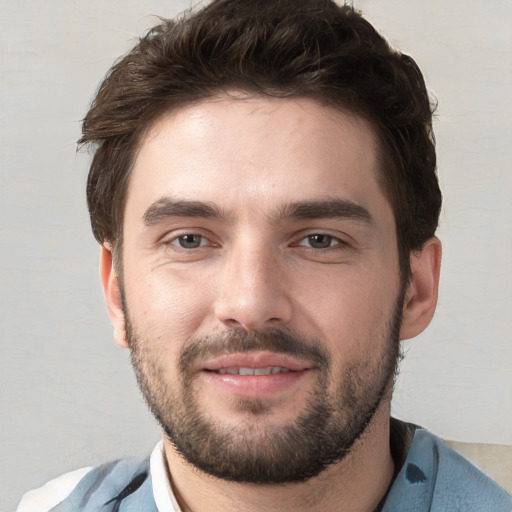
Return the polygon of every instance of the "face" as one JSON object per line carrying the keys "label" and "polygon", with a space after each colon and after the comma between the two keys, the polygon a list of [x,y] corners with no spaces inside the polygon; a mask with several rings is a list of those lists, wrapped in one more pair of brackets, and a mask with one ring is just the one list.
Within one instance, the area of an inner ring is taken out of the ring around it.
{"label": "face", "polygon": [[148,403],[165,431],[169,446],[202,471],[227,479],[250,482],[303,481],[343,458],[370,423],[376,411],[387,406],[396,363],[403,296],[401,288],[393,213],[378,183],[376,139],[371,128],[363,119],[325,107],[310,99],[229,98],[221,97],[183,108],[163,116],[146,136],[136,159],[128,191],[124,222],[122,316],[138,380]]}

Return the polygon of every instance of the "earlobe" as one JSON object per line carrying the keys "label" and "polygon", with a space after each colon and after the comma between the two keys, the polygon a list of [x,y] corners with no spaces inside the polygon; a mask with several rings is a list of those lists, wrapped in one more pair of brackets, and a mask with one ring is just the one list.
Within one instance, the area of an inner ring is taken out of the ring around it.
{"label": "earlobe", "polygon": [[416,336],[422,332],[430,323],[434,314],[437,302],[442,248],[441,243],[436,236],[427,241],[420,251],[411,253],[410,263],[411,267],[411,278],[406,292],[403,309],[403,319],[400,334],[400,339],[408,339]]}
{"label": "earlobe", "polygon": [[100,259],[100,276],[103,289],[108,312],[111,323],[114,329],[114,338],[117,345],[124,348],[128,347],[126,336],[125,322],[118,277],[114,267],[112,251],[109,245],[104,244],[101,246]]}

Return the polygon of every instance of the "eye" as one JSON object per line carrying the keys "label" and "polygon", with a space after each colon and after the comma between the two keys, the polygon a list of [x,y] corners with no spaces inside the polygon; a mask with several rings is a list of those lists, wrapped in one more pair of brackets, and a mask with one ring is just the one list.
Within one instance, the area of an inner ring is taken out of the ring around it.
{"label": "eye", "polygon": [[341,243],[339,239],[334,237],[330,235],[322,234],[312,234],[302,239],[299,244],[304,246],[306,245],[314,249],[326,249]]}
{"label": "eye", "polygon": [[203,246],[207,244],[207,239],[199,234],[185,234],[175,238],[172,242],[173,245],[178,245],[182,248],[187,249],[194,249]]}

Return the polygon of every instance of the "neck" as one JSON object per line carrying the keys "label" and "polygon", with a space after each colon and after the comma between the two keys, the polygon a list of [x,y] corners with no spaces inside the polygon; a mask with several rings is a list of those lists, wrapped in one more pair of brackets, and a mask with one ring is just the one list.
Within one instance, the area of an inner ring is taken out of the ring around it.
{"label": "neck", "polygon": [[303,483],[271,485],[250,484],[225,481],[206,474],[187,463],[177,452],[168,440],[164,441],[166,458],[175,496],[183,512],[206,512],[250,510],[264,510],[270,512],[304,511],[313,512],[373,512],[386,492],[391,481],[394,467],[389,444],[389,403],[382,403],[367,429],[354,445],[350,453],[340,462],[332,465],[317,476]]}

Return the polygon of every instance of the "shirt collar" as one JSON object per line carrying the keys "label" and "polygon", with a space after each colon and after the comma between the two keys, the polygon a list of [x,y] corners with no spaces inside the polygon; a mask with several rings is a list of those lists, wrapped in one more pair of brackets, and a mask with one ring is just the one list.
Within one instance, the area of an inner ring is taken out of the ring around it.
{"label": "shirt collar", "polygon": [[175,498],[168,475],[165,458],[163,440],[161,440],[155,447],[152,452],[150,459],[150,470],[153,487],[153,493],[158,512],[182,512]]}

